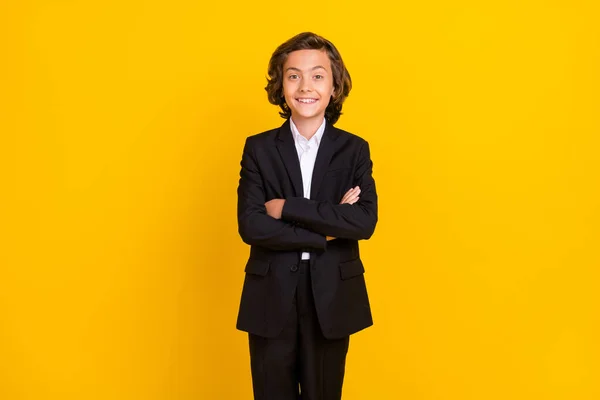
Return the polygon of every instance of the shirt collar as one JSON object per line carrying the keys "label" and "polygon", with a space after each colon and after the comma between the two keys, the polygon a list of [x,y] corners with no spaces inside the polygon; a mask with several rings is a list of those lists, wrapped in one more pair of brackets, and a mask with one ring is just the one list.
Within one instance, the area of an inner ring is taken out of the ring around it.
{"label": "shirt collar", "polygon": [[[317,144],[317,146],[319,145],[321,140],[324,133],[326,122],[325,118],[324,118],[322,123],[319,127],[316,132],[311,139],[311,140],[315,140]],[[290,123],[292,134],[293,132],[294,139],[296,142],[302,138],[306,140],[299,132],[291,117],[290,118]]]}

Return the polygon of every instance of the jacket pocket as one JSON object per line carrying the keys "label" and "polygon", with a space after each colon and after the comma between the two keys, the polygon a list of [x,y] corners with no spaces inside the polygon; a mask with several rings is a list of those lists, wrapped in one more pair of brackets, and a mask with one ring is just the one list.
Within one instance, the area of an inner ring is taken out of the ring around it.
{"label": "jacket pocket", "polygon": [[341,279],[344,280],[363,274],[365,272],[364,267],[359,257],[357,259],[345,262],[339,264]]}
{"label": "jacket pocket", "polygon": [[262,276],[266,276],[268,272],[270,266],[270,262],[251,258],[248,261],[245,268],[245,272],[251,274]]}

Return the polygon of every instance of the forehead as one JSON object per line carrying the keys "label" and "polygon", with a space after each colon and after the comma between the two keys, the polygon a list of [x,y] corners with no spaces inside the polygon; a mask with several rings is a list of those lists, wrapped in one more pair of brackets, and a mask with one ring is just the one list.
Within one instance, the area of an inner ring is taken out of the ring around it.
{"label": "forehead", "polygon": [[306,50],[299,50],[289,53],[287,58],[283,66],[284,70],[288,68],[296,68],[302,70],[306,70],[314,68],[316,66],[323,66],[327,70],[331,70],[331,65],[329,57],[326,51],[324,50],[304,49]]}

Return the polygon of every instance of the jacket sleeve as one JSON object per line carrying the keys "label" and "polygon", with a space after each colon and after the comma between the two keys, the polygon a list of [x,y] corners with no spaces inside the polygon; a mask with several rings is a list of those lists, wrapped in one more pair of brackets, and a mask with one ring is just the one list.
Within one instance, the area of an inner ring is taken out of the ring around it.
{"label": "jacket sleeve", "polygon": [[273,218],[267,214],[265,204],[266,198],[263,186],[263,181],[251,144],[251,140],[247,139],[245,144],[241,162],[241,169],[238,190],[238,228],[240,236],[245,243],[268,248],[274,250],[298,250],[311,248],[316,249],[326,249],[326,236],[287,222]]}
{"label": "jacket sleeve", "polygon": [[312,231],[328,236],[357,240],[370,238],[374,231],[378,217],[376,188],[372,173],[372,162],[370,158],[369,144],[365,141],[359,151],[355,176],[354,186],[358,185],[361,190],[359,201],[352,205],[346,204],[333,204],[327,201],[318,201],[297,197],[286,199],[282,212],[282,219],[295,222]]}

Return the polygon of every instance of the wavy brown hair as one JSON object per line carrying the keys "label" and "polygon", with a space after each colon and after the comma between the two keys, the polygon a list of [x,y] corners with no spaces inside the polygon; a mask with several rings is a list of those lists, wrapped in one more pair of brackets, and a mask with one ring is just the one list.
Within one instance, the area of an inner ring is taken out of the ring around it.
{"label": "wavy brown hair", "polygon": [[328,40],[318,35],[311,32],[303,32],[291,38],[279,46],[272,55],[269,64],[266,90],[268,94],[268,98],[269,102],[280,107],[282,111],[279,113],[281,117],[286,119],[291,116],[291,111],[285,100],[283,92],[283,66],[289,54],[294,51],[310,49],[326,51],[330,59],[333,77],[333,85],[335,90],[325,111],[325,118],[330,124],[334,124],[340,118],[343,103],[351,90],[352,84],[350,75],[344,64],[340,54],[334,45]]}

